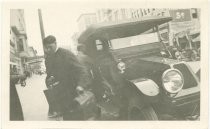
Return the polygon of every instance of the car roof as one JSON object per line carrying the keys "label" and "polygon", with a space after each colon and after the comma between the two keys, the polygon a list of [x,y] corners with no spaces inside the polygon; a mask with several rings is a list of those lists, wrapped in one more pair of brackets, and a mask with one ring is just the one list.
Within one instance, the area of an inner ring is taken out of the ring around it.
{"label": "car roof", "polygon": [[83,43],[87,41],[88,39],[92,37],[100,39],[100,38],[111,39],[127,37],[137,35],[145,32],[151,29],[155,26],[158,25],[171,21],[173,19],[170,17],[163,17],[157,16],[159,17],[147,17],[139,19],[132,19],[119,21],[111,22],[106,22],[92,25],[89,27],[83,32],[81,34],[78,39],[79,44],[80,43]]}

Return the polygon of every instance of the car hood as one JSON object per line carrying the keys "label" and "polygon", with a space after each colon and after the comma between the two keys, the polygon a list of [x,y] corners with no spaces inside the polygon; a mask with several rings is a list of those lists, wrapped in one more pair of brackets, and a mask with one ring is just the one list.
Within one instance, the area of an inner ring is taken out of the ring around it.
{"label": "car hood", "polygon": [[165,64],[171,65],[172,64],[178,63],[180,61],[176,60],[167,58],[165,58],[157,56],[149,56],[151,57],[147,57],[141,58],[141,60],[153,62]]}
{"label": "car hood", "polygon": [[162,74],[165,70],[170,68],[170,64],[172,64],[176,62],[176,61],[168,59],[165,59],[161,57],[146,57],[144,58],[136,58],[124,60],[124,61],[126,68],[124,74],[123,74],[126,79],[131,80],[139,78],[149,78],[153,80],[157,80],[157,81],[161,78]]}

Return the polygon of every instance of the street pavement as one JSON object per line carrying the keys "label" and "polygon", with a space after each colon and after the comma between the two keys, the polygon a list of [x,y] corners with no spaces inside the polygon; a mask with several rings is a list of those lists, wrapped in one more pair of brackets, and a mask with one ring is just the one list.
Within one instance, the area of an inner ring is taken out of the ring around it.
{"label": "street pavement", "polygon": [[44,89],[46,89],[45,83],[45,79],[46,75],[33,75],[32,77],[27,79],[26,82],[27,83],[25,87],[22,87],[19,85],[16,86],[20,100],[21,102],[24,115],[24,119],[32,121],[32,120],[39,121],[49,120],[47,116],[48,110],[48,105],[47,101],[43,92]]}
{"label": "street pavement", "polygon": [[[27,121],[46,121],[53,120],[57,120],[59,119],[51,118],[49,120],[48,115],[48,104],[44,94],[43,91],[44,90],[46,89],[45,82],[46,75],[45,74],[43,75],[34,75],[30,78],[27,79],[26,82],[27,83],[25,87],[22,87],[19,85],[16,86],[20,100],[21,102],[24,115],[24,119]],[[198,61],[194,62],[187,62],[187,63],[192,69],[195,73],[200,69],[200,62]]]}

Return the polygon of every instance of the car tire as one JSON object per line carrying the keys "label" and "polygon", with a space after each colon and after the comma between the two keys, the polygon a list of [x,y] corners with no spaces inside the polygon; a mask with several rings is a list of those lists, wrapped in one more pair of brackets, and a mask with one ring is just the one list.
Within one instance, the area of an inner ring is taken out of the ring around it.
{"label": "car tire", "polygon": [[129,119],[132,120],[155,120],[153,121],[158,120],[157,114],[156,114],[154,110],[151,106],[147,106],[140,109],[138,108],[134,108],[130,111],[129,115]]}

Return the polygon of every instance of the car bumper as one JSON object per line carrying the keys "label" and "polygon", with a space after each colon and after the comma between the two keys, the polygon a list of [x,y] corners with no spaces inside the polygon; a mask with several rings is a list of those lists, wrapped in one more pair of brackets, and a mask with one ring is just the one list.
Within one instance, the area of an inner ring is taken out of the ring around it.
{"label": "car bumper", "polygon": [[164,97],[164,98],[161,104],[162,111],[160,111],[164,114],[168,114],[173,116],[185,118],[191,116],[200,115],[200,87],[195,87],[187,89],[181,91],[174,97],[173,98],[169,97]]}

